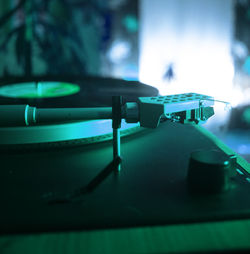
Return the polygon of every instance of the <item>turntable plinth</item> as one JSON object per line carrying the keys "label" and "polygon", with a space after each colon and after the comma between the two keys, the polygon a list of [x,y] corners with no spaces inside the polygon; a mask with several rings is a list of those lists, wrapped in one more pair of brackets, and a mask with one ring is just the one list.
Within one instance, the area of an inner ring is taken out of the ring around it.
{"label": "turntable plinth", "polygon": [[[246,248],[250,248],[248,233],[250,229],[250,204],[248,195],[250,187],[247,181],[249,166],[240,158],[238,168],[243,175],[238,174],[234,180],[233,189],[217,196],[195,197],[189,195],[186,190],[185,182],[189,157],[191,152],[198,149],[221,149],[231,154],[218,140],[213,140],[197,127],[166,122],[161,124],[156,130],[147,130],[122,139],[123,162],[120,174],[111,174],[92,192],[70,203],[49,205],[48,201],[55,195],[63,195],[87,185],[90,181],[108,165],[112,159],[112,142],[88,145],[72,148],[63,148],[59,150],[15,151],[2,152],[0,156],[2,165],[0,173],[1,185],[1,232],[0,245],[1,253],[14,253],[22,249],[26,253],[34,253],[38,248],[46,253],[59,252],[63,249],[67,253],[82,251],[90,253],[118,253],[136,252],[147,253],[174,253],[198,251],[223,250],[232,250]],[[6,234],[19,234],[14,236],[6,236]]]}

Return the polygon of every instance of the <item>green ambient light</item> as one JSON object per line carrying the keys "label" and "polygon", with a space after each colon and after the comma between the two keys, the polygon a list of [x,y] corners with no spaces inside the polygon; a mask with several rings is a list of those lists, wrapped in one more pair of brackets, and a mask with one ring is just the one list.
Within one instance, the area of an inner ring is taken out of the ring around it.
{"label": "green ambient light", "polygon": [[250,124],[250,107],[246,108],[248,109],[245,109],[242,115],[243,120],[248,124]]}
{"label": "green ambient light", "polygon": [[138,22],[136,16],[132,15],[128,15],[123,19],[123,23],[130,32],[136,32],[138,29]]}
{"label": "green ambient light", "polygon": [[2,96],[14,98],[48,98],[58,97],[71,95],[79,92],[81,90],[80,89],[79,85],[70,83],[60,82],[45,82],[41,81],[43,82],[30,82],[22,83],[7,85],[0,87],[0,95]]}

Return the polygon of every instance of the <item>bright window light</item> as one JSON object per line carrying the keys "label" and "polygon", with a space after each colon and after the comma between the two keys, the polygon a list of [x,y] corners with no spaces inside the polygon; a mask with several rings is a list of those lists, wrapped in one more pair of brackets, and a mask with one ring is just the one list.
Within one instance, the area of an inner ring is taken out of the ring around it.
{"label": "bright window light", "polygon": [[[233,86],[234,69],[231,54],[231,48],[233,20],[233,0],[210,0],[206,1],[194,0],[142,0],[140,3],[140,46],[139,77],[140,81],[158,88],[162,95],[189,92],[195,92],[213,96],[217,99],[228,101],[235,105],[239,102],[240,96],[235,93]],[[166,73],[172,75],[172,79],[166,77]],[[168,69],[170,65],[173,69]]]}

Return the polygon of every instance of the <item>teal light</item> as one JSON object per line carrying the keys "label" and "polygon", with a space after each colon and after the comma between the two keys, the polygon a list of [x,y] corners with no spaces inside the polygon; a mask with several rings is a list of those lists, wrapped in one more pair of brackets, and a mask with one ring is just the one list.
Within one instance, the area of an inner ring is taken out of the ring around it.
{"label": "teal light", "polygon": [[250,56],[248,56],[245,61],[243,66],[243,70],[248,74],[250,75]]}
{"label": "teal light", "polygon": [[125,77],[127,76],[123,77],[123,80],[130,81],[138,81],[138,78],[134,77]]}
{"label": "teal light", "polygon": [[242,119],[247,123],[250,124],[250,107],[246,109],[245,109],[242,115]]}
{"label": "teal light", "polygon": [[138,28],[138,23],[137,18],[133,15],[128,15],[123,19],[123,23],[127,29],[128,30],[131,32],[137,32]]}
{"label": "teal light", "polygon": [[124,65],[122,69],[122,73],[125,73],[122,76],[123,79],[129,81],[138,81],[138,66],[134,64],[126,64],[128,65]]}

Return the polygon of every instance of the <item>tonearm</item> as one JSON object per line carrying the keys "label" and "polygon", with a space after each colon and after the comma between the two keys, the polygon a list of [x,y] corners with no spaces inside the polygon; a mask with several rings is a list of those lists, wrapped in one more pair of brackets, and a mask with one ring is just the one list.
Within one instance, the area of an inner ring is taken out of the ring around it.
{"label": "tonearm", "polygon": [[139,97],[137,102],[128,102],[123,105],[121,96],[112,96],[112,107],[80,108],[38,108],[27,105],[0,105],[0,126],[16,126],[31,126],[37,124],[47,124],[86,120],[101,119],[112,119],[113,137],[113,153],[114,159],[120,156],[120,132],[121,120],[124,119],[128,123],[135,123],[139,122],[141,127],[150,128],[156,128],[159,124],[160,120],[163,119],[181,123],[193,123],[197,124],[202,121],[205,121],[214,114],[213,105],[214,105],[214,101],[213,97],[194,93],[185,93],[185,94],[151,97]]}

